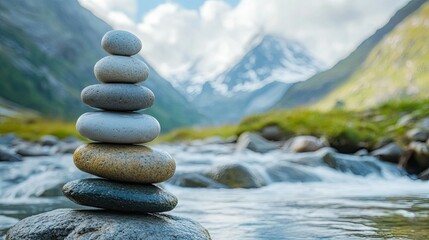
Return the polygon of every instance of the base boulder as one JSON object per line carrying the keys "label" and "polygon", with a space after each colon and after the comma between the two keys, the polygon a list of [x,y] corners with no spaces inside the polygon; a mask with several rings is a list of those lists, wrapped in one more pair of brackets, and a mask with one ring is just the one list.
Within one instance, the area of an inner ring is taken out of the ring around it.
{"label": "base boulder", "polygon": [[26,218],[19,222],[9,230],[6,236],[6,240],[61,239],[78,239],[82,240],[91,239],[144,239],[148,240],[163,239],[179,239],[202,240],[211,239],[207,230],[198,223],[191,220],[175,216],[164,214],[126,214],[101,210],[83,210],[60,209],[48,212]]}

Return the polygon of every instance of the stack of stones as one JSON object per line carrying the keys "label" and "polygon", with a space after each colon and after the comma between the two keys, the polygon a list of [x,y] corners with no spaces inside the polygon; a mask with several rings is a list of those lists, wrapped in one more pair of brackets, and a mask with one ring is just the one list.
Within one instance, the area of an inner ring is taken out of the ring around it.
{"label": "stack of stones", "polygon": [[174,159],[167,153],[142,145],[155,139],[160,134],[160,125],[154,117],[134,111],[151,107],[155,98],[153,92],[149,89],[137,84],[144,81],[148,78],[149,70],[145,63],[138,59],[130,56],[137,54],[141,49],[141,41],[134,35],[126,31],[114,30],[105,34],[102,40],[102,48],[111,55],[103,58],[97,62],[94,68],[95,77],[102,83],[86,87],[81,94],[83,102],[99,111],[85,113],[78,120],[76,126],[80,134],[94,142],[79,147],[74,154],[74,163],[81,170],[102,178],[81,179],[67,183],[63,188],[64,195],[78,204],[111,210],[149,213],[171,211],[177,204],[177,198],[172,194],[152,184],[163,182],[173,176],[176,167]]}

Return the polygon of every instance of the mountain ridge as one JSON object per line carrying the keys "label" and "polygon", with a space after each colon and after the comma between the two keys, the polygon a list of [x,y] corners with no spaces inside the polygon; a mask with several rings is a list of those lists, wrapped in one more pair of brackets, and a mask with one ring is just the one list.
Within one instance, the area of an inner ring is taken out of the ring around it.
{"label": "mountain ridge", "polygon": [[368,56],[373,48],[390,32],[407,17],[421,7],[428,0],[413,0],[404,7],[395,13],[391,19],[383,27],[379,29],[372,35],[360,44],[354,51],[331,68],[317,74],[305,81],[294,84],[273,107],[276,108],[290,108],[309,105],[313,104],[320,100],[327,95],[337,87],[346,81],[361,65]]}

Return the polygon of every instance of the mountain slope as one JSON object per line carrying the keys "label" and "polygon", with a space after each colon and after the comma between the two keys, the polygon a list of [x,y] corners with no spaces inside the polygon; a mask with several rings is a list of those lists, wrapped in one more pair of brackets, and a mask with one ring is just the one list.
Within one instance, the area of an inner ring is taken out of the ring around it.
{"label": "mountain slope", "polygon": [[347,57],[328,70],[317,74],[305,81],[298,83],[291,87],[275,106],[275,108],[287,108],[311,104],[316,102],[323,98],[340,85],[344,83],[352,74],[356,72],[377,44],[400,23],[407,17],[418,9],[427,0],[413,0],[395,14],[387,24],[366,40],[354,51]]}
{"label": "mountain slope", "polygon": [[193,100],[200,111],[210,117],[216,123],[233,123],[238,121],[245,115],[262,112],[267,110],[280,99],[289,87],[291,83],[305,79],[321,70],[322,64],[313,58],[299,43],[272,36],[263,36],[255,39],[248,51],[240,61],[215,80],[205,83],[200,94],[195,96]]}
{"label": "mountain slope", "polygon": [[316,106],[320,107],[327,108],[334,106],[336,102],[341,101],[346,108],[357,109],[370,107],[384,102],[391,99],[408,98],[428,98],[429,84],[429,3],[427,3],[403,21],[378,44],[371,52],[368,57],[359,69],[349,78],[347,82],[333,91]]}
{"label": "mountain slope", "polygon": [[[98,60],[107,55],[101,48],[100,41],[105,32],[111,30],[111,27],[80,6],[76,0],[69,1],[53,0],[29,1],[20,0],[16,1],[0,1],[0,70],[0,97],[19,105],[38,111],[51,118],[75,119],[81,113],[89,109],[80,102],[80,92],[85,86],[97,83],[93,74],[93,66]],[[151,71],[149,79],[143,84],[151,88],[157,96],[155,105],[147,111],[157,117],[166,131],[175,127],[188,125],[197,122],[200,117],[182,95],[177,92],[166,80],[161,77],[150,67]]]}

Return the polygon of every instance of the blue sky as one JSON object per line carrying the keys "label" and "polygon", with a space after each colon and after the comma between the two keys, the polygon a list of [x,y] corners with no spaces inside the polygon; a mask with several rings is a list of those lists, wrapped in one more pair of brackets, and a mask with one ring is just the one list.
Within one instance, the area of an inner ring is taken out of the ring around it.
{"label": "blue sky", "polygon": [[[205,2],[205,0],[148,0],[138,1],[138,10],[139,12],[138,17],[141,17],[157,6],[168,2],[172,2],[180,5],[185,8],[190,9],[199,9]],[[230,6],[235,7],[239,2],[239,0],[226,0],[225,2],[229,4]]]}

